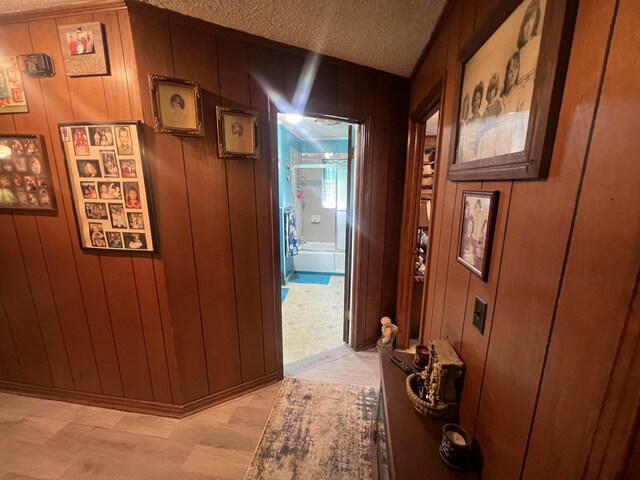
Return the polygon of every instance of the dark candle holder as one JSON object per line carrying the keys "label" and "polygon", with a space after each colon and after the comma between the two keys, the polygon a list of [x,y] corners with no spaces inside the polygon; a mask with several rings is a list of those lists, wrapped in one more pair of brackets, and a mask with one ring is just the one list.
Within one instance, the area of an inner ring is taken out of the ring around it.
{"label": "dark candle holder", "polygon": [[445,464],[454,469],[463,470],[468,467],[470,459],[470,455],[471,439],[468,433],[461,427],[455,424],[446,424],[443,428],[443,435],[439,450],[440,455]]}

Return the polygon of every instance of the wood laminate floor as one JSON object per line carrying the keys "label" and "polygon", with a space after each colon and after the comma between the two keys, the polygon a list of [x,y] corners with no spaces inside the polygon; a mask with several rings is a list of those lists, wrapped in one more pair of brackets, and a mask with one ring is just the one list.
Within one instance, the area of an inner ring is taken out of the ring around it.
{"label": "wood laminate floor", "polygon": [[[0,480],[61,479],[116,479],[120,480],[149,479],[167,480],[242,479],[262,432],[279,389],[278,383],[204,411],[182,420],[139,414],[0,393]],[[376,352],[353,352],[345,347],[305,365],[298,365],[292,376],[318,381],[372,385],[380,384]]]}

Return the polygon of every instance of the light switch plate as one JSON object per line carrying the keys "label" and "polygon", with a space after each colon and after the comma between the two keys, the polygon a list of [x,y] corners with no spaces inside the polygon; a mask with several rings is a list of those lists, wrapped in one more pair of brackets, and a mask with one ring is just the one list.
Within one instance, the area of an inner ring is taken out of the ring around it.
{"label": "light switch plate", "polygon": [[476,296],[472,323],[480,332],[482,336],[484,333],[484,328],[486,319],[487,303],[485,300],[477,296]]}
{"label": "light switch plate", "polygon": [[311,217],[310,219],[312,224],[315,224],[320,223],[320,215],[311,215]]}

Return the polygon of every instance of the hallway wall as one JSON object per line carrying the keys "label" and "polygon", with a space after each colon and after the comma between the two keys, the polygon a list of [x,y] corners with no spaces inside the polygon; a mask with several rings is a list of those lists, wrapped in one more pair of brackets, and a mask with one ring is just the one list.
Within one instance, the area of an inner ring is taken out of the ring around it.
{"label": "hallway wall", "polygon": [[[633,47],[640,39],[636,25],[640,7],[634,0],[580,1],[549,177],[540,181],[450,182],[446,180],[453,121],[458,117],[452,110],[458,51],[489,16],[497,1],[456,0],[412,81],[411,109],[415,109],[440,79],[444,77],[442,134],[430,253],[430,270],[421,339],[445,338],[451,341],[467,366],[459,421],[475,438],[477,457],[483,465],[484,479],[613,478],[622,472],[637,432],[640,365],[637,359],[640,323],[637,289],[640,260],[640,194],[636,186],[640,180],[638,115],[640,63]],[[456,261],[463,189],[499,190],[500,196],[488,282],[484,283]],[[473,303],[477,294],[489,303],[484,336],[472,326]]]}
{"label": "hallway wall", "polygon": [[[0,16],[0,46],[11,52],[44,52],[52,54],[58,70],[55,78],[24,79],[30,114],[0,115],[0,131],[43,134],[53,173],[59,211],[52,215],[2,210],[0,214],[0,262],[0,385],[2,389],[171,414],[179,412],[175,404],[194,408],[277,378],[281,371],[275,300],[280,288],[274,265],[277,205],[272,204],[272,168],[276,153],[275,136],[271,139],[267,98],[256,79],[261,76],[291,99],[307,52],[135,2],[110,0]],[[369,151],[365,160],[361,234],[361,261],[356,272],[363,289],[355,307],[366,323],[358,346],[376,340],[379,317],[393,311],[402,182],[406,150],[406,129],[409,82],[405,79],[333,59],[323,58],[308,106],[309,113],[326,113],[365,121],[370,130]],[[156,254],[85,251],[80,248],[57,128],[58,121],[142,119],[155,206],[159,250]],[[197,80],[204,89],[204,139],[154,134],[147,74],[151,73]],[[105,25],[111,65],[111,76],[68,78],[64,72],[56,26],[97,20]],[[215,104],[259,110],[261,160],[220,160],[216,154]]]}

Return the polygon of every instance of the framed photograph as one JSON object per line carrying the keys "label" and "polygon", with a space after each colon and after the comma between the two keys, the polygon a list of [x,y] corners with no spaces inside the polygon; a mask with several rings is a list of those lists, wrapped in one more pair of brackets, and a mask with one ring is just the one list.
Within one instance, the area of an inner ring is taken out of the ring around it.
{"label": "framed photograph", "polygon": [[487,281],[490,263],[490,259],[499,194],[499,191],[478,191],[464,190],[462,197],[463,206],[461,220],[460,236],[458,246],[457,260],[484,281]]}
{"label": "framed photograph", "polygon": [[58,26],[58,31],[66,74],[72,77],[103,75],[109,74],[109,66],[106,45],[104,41],[104,29],[102,24],[98,22]]}
{"label": "framed photograph", "polygon": [[220,158],[233,158],[233,157],[258,159],[259,157],[258,112],[241,110],[217,106],[216,109],[217,117],[218,153]]}
{"label": "framed photograph", "polygon": [[60,137],[65,155],[65,162],[72,193],[81,246],[86,249],[157,251],[155,235],[149,176],[145,160],[141,123],[132,121],[122,122],[80,123],[76,122],[59,124]]}
{"label": "framed photograph", "polygon": [[458,94],[455,99],[456,121],[454,127],[448,176],[449,180],[525,179],[546,177],[548,173],[577,6],[577,0],[502,0],[488,21],[460,51],[458,70]]}
{"label": "framed photograph", "polygon": [[36,135],[0,134],[0,209],[16,209],[50,211],[56,211],[56,206],[51,173],[44,146],[43,136]]}
{"label": "framed photograph", "polygon": [[0,56],[0,114],[26,113],[29,111],[24,91],[18,63],[18,56],[7,56],[9,57]]}
{"label": "framed photograph", "polygon": [[204,136],[202,94],[199,83],[191,81],[155,75],[149,75],[149,79],[155,132],[189,136]]}

